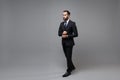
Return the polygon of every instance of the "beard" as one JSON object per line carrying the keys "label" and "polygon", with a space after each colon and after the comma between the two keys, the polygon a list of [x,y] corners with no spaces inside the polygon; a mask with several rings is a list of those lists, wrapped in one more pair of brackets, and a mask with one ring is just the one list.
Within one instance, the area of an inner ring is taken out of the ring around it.
{"label": "beard", "polygon": [[68,20],[68,17],[64,18],[63,16],[63,20],[66,21]]}

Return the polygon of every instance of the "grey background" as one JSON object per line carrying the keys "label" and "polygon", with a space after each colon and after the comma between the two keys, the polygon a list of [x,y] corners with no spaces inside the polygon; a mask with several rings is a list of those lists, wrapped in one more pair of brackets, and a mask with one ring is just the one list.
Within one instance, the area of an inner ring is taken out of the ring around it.
{"label": "grey background", "polygon": [[71,19],[76,22],[77,28],[78,28],[79,36],[78,38],[75,38],[75,44],[73,51],[73,61],[75,65],[76,66],[80,67],[81,66],[96,65],[115,64],[120,64],[120,31],[120,0],[0,0],[0,67],[5,67],[26,66],[39,66],[41,70],[42,69],[48,69],[53,67],[58,67],[63,68],[66,64],[64,55],[62,49],[61,43],[61,39],[58,35],[58,29],[59,25],[62,20],[62,12],[65,8],[66,9],[70,10],[71,14]]}

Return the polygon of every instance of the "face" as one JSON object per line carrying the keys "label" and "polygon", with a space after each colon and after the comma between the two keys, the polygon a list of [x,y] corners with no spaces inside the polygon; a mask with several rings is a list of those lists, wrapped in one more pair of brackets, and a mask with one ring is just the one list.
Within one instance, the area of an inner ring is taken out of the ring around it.
{"label": "face", "polygon": [[69,19],[69,16],[67,12],[63,12],[63,20],[65,21]]}

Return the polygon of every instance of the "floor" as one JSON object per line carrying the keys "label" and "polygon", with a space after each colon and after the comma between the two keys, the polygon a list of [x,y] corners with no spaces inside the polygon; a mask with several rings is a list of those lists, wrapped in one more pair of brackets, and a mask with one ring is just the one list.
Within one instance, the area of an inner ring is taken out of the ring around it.
{"label": "floor", "polygon": [[64,75],[65,69],[63,69],[59,67],[54,67],[54,68],[52,67],[48,69],[41,68],[36,66],[20,66],[8,67],[10,68],[6,67],[0,68],[0,80],[120,80],[120,65],[104,65],[100,66],[91,66],[83,67],[79,69],[77,69],[74,71],[73,71],[71,76],[63,78],[62,75],[63,73]]}

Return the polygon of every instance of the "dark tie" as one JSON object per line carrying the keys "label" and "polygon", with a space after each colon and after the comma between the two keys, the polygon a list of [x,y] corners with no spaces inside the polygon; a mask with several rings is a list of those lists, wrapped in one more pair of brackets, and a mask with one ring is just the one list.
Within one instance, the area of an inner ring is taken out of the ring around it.
{"label": "dark tie", "polygon": [[64,26],[66,29],[67,25],[67,22],[64,22]]}

